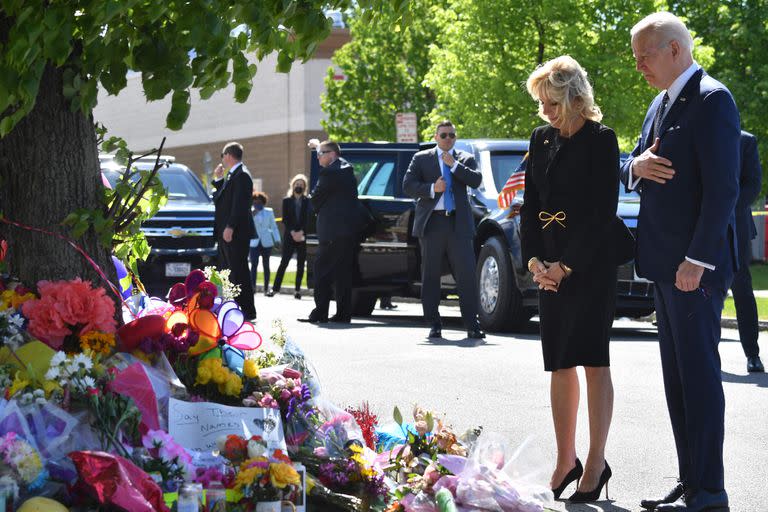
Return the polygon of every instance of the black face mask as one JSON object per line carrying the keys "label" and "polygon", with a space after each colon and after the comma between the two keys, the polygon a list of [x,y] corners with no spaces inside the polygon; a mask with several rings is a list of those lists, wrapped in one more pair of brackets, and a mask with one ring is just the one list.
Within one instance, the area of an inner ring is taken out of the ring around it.
{"label": "black face mask", "polygon": [[301,194],[304,192],[304,188],[302,187],[294,187],[294,189],[293,189],[295,194]]}

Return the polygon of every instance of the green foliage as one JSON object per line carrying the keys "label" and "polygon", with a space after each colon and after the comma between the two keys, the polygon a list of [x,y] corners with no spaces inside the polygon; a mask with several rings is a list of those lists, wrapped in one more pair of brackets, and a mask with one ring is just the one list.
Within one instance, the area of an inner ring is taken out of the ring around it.
{"label": "green foliage", "polygon": [[425,114],[434,108],[434,97],[432,91],[421,83],[430,66],[429,47],[436,39],[438,31],[437,15],[442,9],[427,0],[416,0],[409,5],[413,18],[407,29],[397,23],[398,12],[393,6],[383,10],[374,24],[368,20],[369,11],[358,9],[350,16],[349,24],[353,39],[333,55],[333,62],[345,76],[346,80],[334,80],[334,69],[329,69],[325,82],[327,91],[322,100],[322,107],[329,119],[323,122],[323,127],[333,139],[362,141],[375,140],[395,140],[395,113],[416,111],[422,130],[430,123]]}
{"label": "green foliage", "polygon": [[[629,39],[629,29],[640,17],[626,13],[648,13],[654,10],[652,0],[604,0],[600,1],[558,0],[547,2],[504,0],[454,0],[443,16],[443,29],[431,54],[432,66],[425,82],[436,92],[437,104],[431,115],[433,123],[444,116],[456,122],[461,137],[528,138],[533,128],[544,123],[537,115],[537,105],[525,89],[526,78],[541,63],[565,53],[573,57],[586,69],[595,90],[596,101],[604,113],[603,122],[616,130],[625,149],[630,148],[636,137],[648,103],[654,94],[635,70]],[[425,137],[433,134],[430,128],[423,133]]]}
{"label": "green foliage", "polygon": [[717,2],[670,2],[673,12],[686,17],[689,26],[705,44],[712,48],[712,63],[708,65],[696,54],[697,59],[711,75],[726,85],[732,93],[740,110],[742,128],[756,135],[759,146],[762,165],[764,172],[762,195],[766,194],[768,183],[764,175],[768,170],[768,119],[765,115],[765,107],[768,102],[768,32],[768,3],[764,0],[725,0]]}
{"label": "green foliage", "polygon": [[[151,171],[137,169],[133,164],[135,160],[124,140],[113,136],[102,143],[102,149],[107,152],[115,152],[115,161],[126,166],[126,170],[112,189],[104,187],[102,191],[102,207],[95,209],[78,208],[64,219],[63,224],[70,227],[72,237],[78,239],[92,226],[102,246],[112,251],[116,257],[127,264],[134,274],[138,275],[137,263],[146,259],[151,251],[144,234],[140,229],[142,223],[152,218],[167,201],[167,192],[157,175],[157,171],[160,167],[159,155],[165,140],[157,151],[148,154],[158,153],[158,160]],[[107,132],[101,125],[95,128],[101,140]]]}
{"label": "green foliage", "polygon": [[143,0],[0,0],[0,137],[6,135],[34,106],[44,68],[48,64],[65,69],[64,91],[72,109],[89,113],[96,103],[98,86],[115,95],[126,86],[126,73],[130,69],[141,73],[146,99],[157,100],[172,94],[171,109],[166,120],[170,128],[179,130],[189,115],[190,89],[198,89],[203,99],[233,82],[236,100],[242,102],[248,98],[256,65],[247,63],[246,54],[255,52],[259,59],[278,51],[278,70],[288,72],[294,60],[307,60],[318,45],[330,32],[332,21],[324,15],[324,9],[348,9],[356,5],[373,13],[382,11],[393,12],[397,22],[408,12],[408,3],[401,0],[270,1],[256,2],[248,0],[189,0],[184,3]]}

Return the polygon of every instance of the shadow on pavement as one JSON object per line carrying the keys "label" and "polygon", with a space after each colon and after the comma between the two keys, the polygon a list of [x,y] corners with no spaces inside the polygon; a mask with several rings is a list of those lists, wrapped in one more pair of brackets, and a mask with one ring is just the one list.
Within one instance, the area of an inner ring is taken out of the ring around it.
{"label": "shadow on pavement", "polygon": [[721,373],[723,382],[743,384],[755,384],[757,387],[768,388],[768,373],[753,373],[745,375],[734,374],[723,371]]}
{"label": "shadow on pavement", "polygon": [[619,506],[615,505],[610,501],[603,501],[589,504],[576,504],[566,503],[564,509],[569,512],[632,512],[632,510]]}
{"label": "shadow on pavement", "polygon": [[419,345],[440,346],[455,346],[459,347],[472,348],[484,346],[492,346],[497,344],[490,343],[483,339],[472,339],[466,338],[453,340],[444,338],[425,338]]}

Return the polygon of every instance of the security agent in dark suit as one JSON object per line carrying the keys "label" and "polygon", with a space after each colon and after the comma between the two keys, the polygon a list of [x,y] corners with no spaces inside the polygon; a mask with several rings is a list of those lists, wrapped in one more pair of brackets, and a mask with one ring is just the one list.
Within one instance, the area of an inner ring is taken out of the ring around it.
{"label": "security agent in dark suit", "polygon": [[438,147],[416,153],[404,177],[403,192],[416,199],[413,234],[420,239],[422,262],[422,304],[425,318],[431,325],[430,338],[441,338],[441,322],[438,309],[441,293],[440,282],[443,258],[447,256],[458,286],[461,314],[470,339],[478,339],[486,337],[477,323],[478,294],[475,282],[475,256],[473,244],[475,226],[468,199],[467,187],[477,188],[483,180],[472,155],[454,148],[456,133],[454,126],[450,121],[444,121],[437,125],[435,137]]}
{"label": "security agent in dark suit", "polygon": [[734,276],[731,286],[736,310],[740,340],[747,359],[747,371],[751,373],[764,372],[764,367],[759,356],[758,334],[759,334],[757,309],[749,266],[751,262],[751,240],[756,237],[757,232],[751,210],[751,206],[757,198],[761,189],[762,168],[760,164],[755,136],[748,132],[741,131],[741,169],[739,183],[740,188],[736,208],[736,230],[738,245],[739,267]]}
{"label": "security agent in dark suit", "polygon": [[246,319],[256,319],[254,296],[249,273],[248,258],[250,239],[255,236],[255,229],[250,211],[253,183],[251,176],[242,162],[243,148],[239,143],[232,142],[225,145],[221,155],[222,161],[214,171],[214,180],[212,184],[214,188],[215,216],[214,234],[218,245],[218,264],[221,269],[231,269],[230,282],[240,286],[241,294],[235,299]]}
{"label": "security agent in dark suit", "polygon": [[321,167],[317,182],[310,198],[312,207],[317,214],[316,228],[319,245],[314,267],[315,281],[314,295],[315,307],[306,321],[313,323],[324,323],[328,321],[328,311],[334,283],[337,307],[335,315],[329,320],[340,323],[350,323],[352,314],[351,299],[352,281],[355,255],[362,231],[361,205],[357,193],[357,183],[352,166],[341,157],[341,151],[337,142],[325,141],[318,146],[317,157]]}
{"label": "security agent in dark suit", "polygon": [[684,24],[671,13],[656,13],[640,21],[632,30],[632,48],[638,69],[650,85],[662,91],[649,106],[643,125],[640,140],[621,170],[624,183],[642,193],[637,232],[636,266],[638,274],[655,282],[655,301],[665,393],[678,455],[679,483],[666,497],[641,501],[642,507],[663,512],[689,512],[728,510],[728,497],[724,488],[723,451],[725,405],[718,348],[723,303],[737,263],[734,209],[738,194],[740,120],[737,107],[728,89],[703,71],[692,59],[693,39]]}

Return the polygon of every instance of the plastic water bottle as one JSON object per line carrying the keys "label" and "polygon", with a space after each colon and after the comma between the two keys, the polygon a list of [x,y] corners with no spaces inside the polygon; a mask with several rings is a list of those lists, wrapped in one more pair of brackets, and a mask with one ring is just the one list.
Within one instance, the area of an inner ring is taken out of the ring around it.
{"label": "plastic water bottle", "polygon": [[220,481],[212,481],[209,485],[206,491],[206,512],[226,512],[226,490]]}
{"label": "plastic water bottle", "polygon": [[203,512],[202,501],[202,484],[187,482],[182,485],[178,495],[177,508],[177,512]]}

